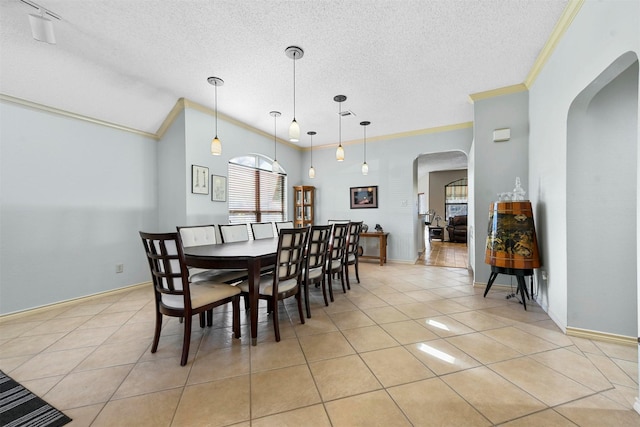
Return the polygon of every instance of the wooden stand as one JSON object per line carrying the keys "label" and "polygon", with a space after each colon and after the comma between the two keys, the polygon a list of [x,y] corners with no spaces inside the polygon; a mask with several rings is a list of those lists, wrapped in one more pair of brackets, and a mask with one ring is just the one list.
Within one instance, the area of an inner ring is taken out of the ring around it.
{"label": "wooden stand", "polygon": [[[529,299],[529,294],[526,287],[525,276],[533,276],[533,269],[515,269],[492,266],[491,269],[491,274],[484,293],[485,298],[487,294],[498,274],[507,274],[516,276],[518,284],[516,293],[521,293],[522,303],[526,311],[526,299]],[[531,282],[531,292],[533,296],[533,282]]]}

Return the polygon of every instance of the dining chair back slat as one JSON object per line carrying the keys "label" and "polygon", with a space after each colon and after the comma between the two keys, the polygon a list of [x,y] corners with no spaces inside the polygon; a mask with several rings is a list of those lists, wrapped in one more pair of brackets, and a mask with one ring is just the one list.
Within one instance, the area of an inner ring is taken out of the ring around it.
{"label": "dining chair back slat", "polygon": [[362,231],[363,221],[358,222],[350,222],[347,241],[347,246],[345,252],[344,266],[347,288],[350,289],[349,270],[349,265],[354,265],[357,282],[360,283],[358,262],[359,256],[359,244],[361,229]]}
{"label": "dining chair back slat", "polygon": [[328,283],[330,298],[333,303],[334,300],[332,282],[332,276],[337,274],[340,278],[344,294],[346,290],[344,278],[344,258],[347,245],[347,238],[349,226],[349,223],[334,223],[332,226],[332,233],[330,247],[330,254],[327,260],[326,274],[328,279]]}
{"label": "dining chair back slat", "polygon": [[262,239],[271,238],[275,237],[274,232],[274,226],[272,222],[263,222],[259,223],[250,223],[254,240]]}
{"label": "dining chair back slat", "polygon": [[305,296],[305,306],[308,319],[311,315],[309,296],[309,290],[312,285],[321,285],[325,304],[328,307],[328,302],[325,281],[325,275],[331,235],[332,225],[315,225],[310,227],[305,265],[302,283]]}
{"label": "dining chair back slat", "polygon": [[223,243],[228,243],[242,241],[248,241],[249,239],[248,224],[220,224],[219,228]]}
{"label": "dining chair back slat", "polygon": [[275,222],[276,230],[278,234],[280,234],[280,230],[294,228],[294,224],[293,221],[282,221],[280,222]]}

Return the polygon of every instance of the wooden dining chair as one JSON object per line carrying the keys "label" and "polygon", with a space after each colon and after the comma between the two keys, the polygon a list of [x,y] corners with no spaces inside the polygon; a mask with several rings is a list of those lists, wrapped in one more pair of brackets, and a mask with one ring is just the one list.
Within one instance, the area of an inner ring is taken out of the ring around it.
{"label": "wooden dining chair", "polygon": [[[221,243],[216,234],[216,225],[200,225],[198,226],[178,226],[177,230],[180,234],[183,249],[184,248],[208,245]],[[191,282],[207,280],[211,280],[228,283],[236,283],[247,278],[247,270],[237,269],[233,270],[227,269],[205,269],[193,267],[188,267],[189,273],[189,279]]]}
{"label": "wooden dining chair", "polygon": [[358,222],[350,222],[347,241],[347,246],[345,252],[344,267],[347,289],[350,289],[349,270],[349,266],[353,264],[357,281],[360,284],[359,273],[359,268],[358,264],[359,260],[359,241],[363,223],[362,221]]}
{"label": "wooden dining chair", "polygon": [[306,256],[303,272],[302,285],[304,290],[306,314],[309,319],[311,315],[309,296],[309,288],[313,285],[317,287],[321,286],[325,304],[325,307],[329,305],[327,296],[325,275],[331,235],[332,225],[315,225],[310,228]]}
{"label": "wooden dining chair", "polygon": [[274,238],[274,226],[272,222],[262,222],[258,223],[252,223],[250,224],[254,240],[270,238]]}
{"label": "wooden dining chair", "polygon": [[327,261],[326,274],[328,280],[328,284],[330,299],[333,303],[334,299],[332,281],[332,276],[336,275],[340,278],[342,286],[343,292],[346,293],[346,290],[344,276],[344,262],[347,243],[347,236],[349,227],[349,223],[334,223],[332,231],[331,244]]}
{"label": "wooden dining chair", "polygon": [[[296,228],[292,229],[282,229],[278,238],[278,246],[276,260],[273,273],[261,276],[259,286],[257,290],[259,299],[267,300],[268,310],[271,314],[276,341],[280,341],[278,306],[278,301],[294,296],[296,297],[301,324],[305,323],[301,300],[300,286],[304,259],[304,255],[308,232],[308,228]],[[250,289],[246,281],[237,286],[247,295]]]}
{"label": "wooden dining chair", "polygon": [[233,331],[236,338],[240,337],[239,297],[241,291],[237,287],[212,281],[190,282],[179,233],[153,233],[139,232],[141,237],[150,269],[154,291],[156,316],[154,337],[150,353],[155,353],[158,347],[162,324],[164,316],[179,317],[184,319],[184,325],[181,366],[187,364],[191,336],[192,316],[198,314],[200,318],[200,326],[204,327],[206,317],[208,326],[212,326],[212,312],[213,308],[232,302],[233,318]]}
{"label": "wooden dining chair", "polygon": [[248,224],[220,224],[219,227],[220,234],[222,238],[223,243],[228,243],[242,241],[248,241],[249,237]]}

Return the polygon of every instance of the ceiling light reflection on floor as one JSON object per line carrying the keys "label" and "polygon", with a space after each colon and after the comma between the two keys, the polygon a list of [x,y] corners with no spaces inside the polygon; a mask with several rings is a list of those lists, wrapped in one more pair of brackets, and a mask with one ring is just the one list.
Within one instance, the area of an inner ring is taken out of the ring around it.
{"label": "ceiling light reflection on floor", "polygon": [[450,330],[447,325],[444,324],[440,322],[434,321],[436,320],[429,319],[427,322],[427,324],[443,330],[450,331]]}
{"label": "ceiling light reflection on floor", "polygon": [[448,354],[423,343],[418,345],[418,349],[421,351],[431,355],[441,360],[450,364],[455,364],[456,358]]}

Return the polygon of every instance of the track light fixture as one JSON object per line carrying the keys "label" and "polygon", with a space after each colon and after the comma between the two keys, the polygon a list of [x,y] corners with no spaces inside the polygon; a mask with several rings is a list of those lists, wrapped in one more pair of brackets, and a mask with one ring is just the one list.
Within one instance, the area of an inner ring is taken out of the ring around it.
{"label": "track light fixture", "polygon": [[63,19],[60,16],[45,8],[29,0],[19,0],[23,3],[33,8],[38,10],[39,14],[29,14],[29,19],[32,35],[35,40],[52,44],[56,44],[56,40],[52,21],[48,18],[50,17],[59,20]]}
{"label": "track light fixture", "polygon": [[215,112],[215,136],[211,143],[210,149],[212,155],[222,155],[222,147],[221,142],[218,138],[217,129],[218,131],[218,120],[217,97],[217,87],[221,86],[225,83],[221,78],[215,77],[210,77],[206,80],[215,87],[215,102],[214,106]]}

